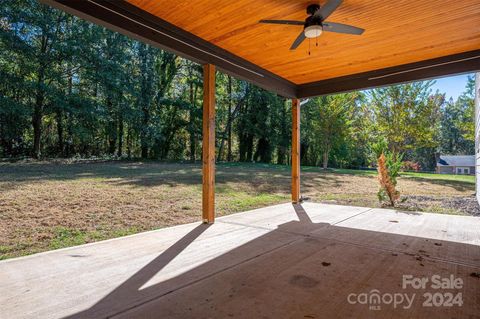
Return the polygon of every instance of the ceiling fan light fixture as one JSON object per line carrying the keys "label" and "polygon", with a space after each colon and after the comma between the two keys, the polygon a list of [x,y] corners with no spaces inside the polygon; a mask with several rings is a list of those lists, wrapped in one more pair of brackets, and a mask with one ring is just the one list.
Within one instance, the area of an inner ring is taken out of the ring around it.
{"label": "ceiling fan light fixture", "polygon": [[318,37],[322,34],[323,30],[322,26],[320,25],[313,25],[306,27],[304,30],[304,34],[306,38],[314,38]]}
{"label": "ceiling fan light fixture", "polygon": [[[343,0],[323,0],[327,2],[322,7],[318,4],[310,4],[307,8],[307,16],[304,22],[297,20],[260,20],[259,23],[282,25],[303,26],[303,30],[297,36],[290,47],[290,50],[295,50],[307,39],[316,39],[323,34],[323,32],[347,34],[352,35],[361,35],[366,30],[360,28],[345,24],[327,21],[328,17],[342,4]],[[318,46],[318,40],[316,40],[315,45]]]}

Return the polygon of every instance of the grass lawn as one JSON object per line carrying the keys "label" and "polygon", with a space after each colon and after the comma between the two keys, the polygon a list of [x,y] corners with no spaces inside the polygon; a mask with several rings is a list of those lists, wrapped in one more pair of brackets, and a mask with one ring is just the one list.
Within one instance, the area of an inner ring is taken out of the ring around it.
{"label": "grass lawn", "polygon": [[[450,181],[471,183],[474,184],[475,182],[475,175],[464,175],[442,174],[429,173],[417,172],[402,172],[401,175],[403,178],[410,177],[415,178],[419,178],[443,181]],[[363,170],[341,169],[333,169],[330,171],[337,173],[342,174],[350,174],[368,176],[376,176],[377,173],[376,170]],[[315,167],[311,167],[314,171],[319,169]]]}
{"label": "grass lawn", "polygon": [[[63,164],[48,162],[35,163],[0,163],[0,259],[18,256],[85,243],[188,222],[199,221],[201,217],[201,164],[176,164],[152,162],[109,162]],[[218,164],[216,176],[216,208],[218,216],[290,201],[290,169],[284,165],[236,164]],[[302,194],[312,201],[372,207],[380,207],[376,195],[378,187],[375,171],[361,171],[337,169],[324,171],[315,167],[302,167]],[[441,175],[417,173],[406,173],[398,180],[398,188],[407,199],[400,209],[413,209],[431,212],[460,214],[465,212],[445,204],[444,200],[471,197],[475,190],[474,176]]]}

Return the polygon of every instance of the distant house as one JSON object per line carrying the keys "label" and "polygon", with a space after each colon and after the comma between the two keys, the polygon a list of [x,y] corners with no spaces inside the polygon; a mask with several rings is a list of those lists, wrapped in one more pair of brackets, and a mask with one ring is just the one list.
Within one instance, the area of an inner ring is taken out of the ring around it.
{"label": "distant house", "polygon": [[452,174],[471,175],[475,175],[475,168],[476,164],[474,155],[463,155],[457,156],[459,155],[454,156],[448,155],[440,155],[438,162],[437,160],[437,165],[436,169],[437,173],[442,174]]}

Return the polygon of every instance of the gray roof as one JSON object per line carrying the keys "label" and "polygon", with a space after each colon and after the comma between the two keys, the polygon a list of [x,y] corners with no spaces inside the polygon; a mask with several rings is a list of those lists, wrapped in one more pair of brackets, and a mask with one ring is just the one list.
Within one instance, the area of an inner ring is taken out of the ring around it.
{"label": "gray roof", "polygon": [[473,155],[441,155],[439,161],[437,162],[437,166],[475,166],[475,156]]}

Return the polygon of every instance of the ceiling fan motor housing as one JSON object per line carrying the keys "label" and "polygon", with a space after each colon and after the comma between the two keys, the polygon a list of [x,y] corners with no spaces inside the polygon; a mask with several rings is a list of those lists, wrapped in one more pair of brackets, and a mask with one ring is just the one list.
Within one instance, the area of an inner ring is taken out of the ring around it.
{"label": "ceiling fan motor housing", "polygon": [[314,13],[321,7],[317,5],[311,5],[307,8],[307,12],[309,13],[314,9],[315,9],[311,15],[306,18],[304,26],[304,33],[305,37],[310,38],[315,38],[321,35],[323,30],[322,19],[320,16],[315,16]]}
{"label": "ceiling fan motor housing", "polygon": [[320,5],[316,4],[312,4],[307,7],[307,14],[310,15],[314,15],[316,11],[318,11],[320,9]]}

